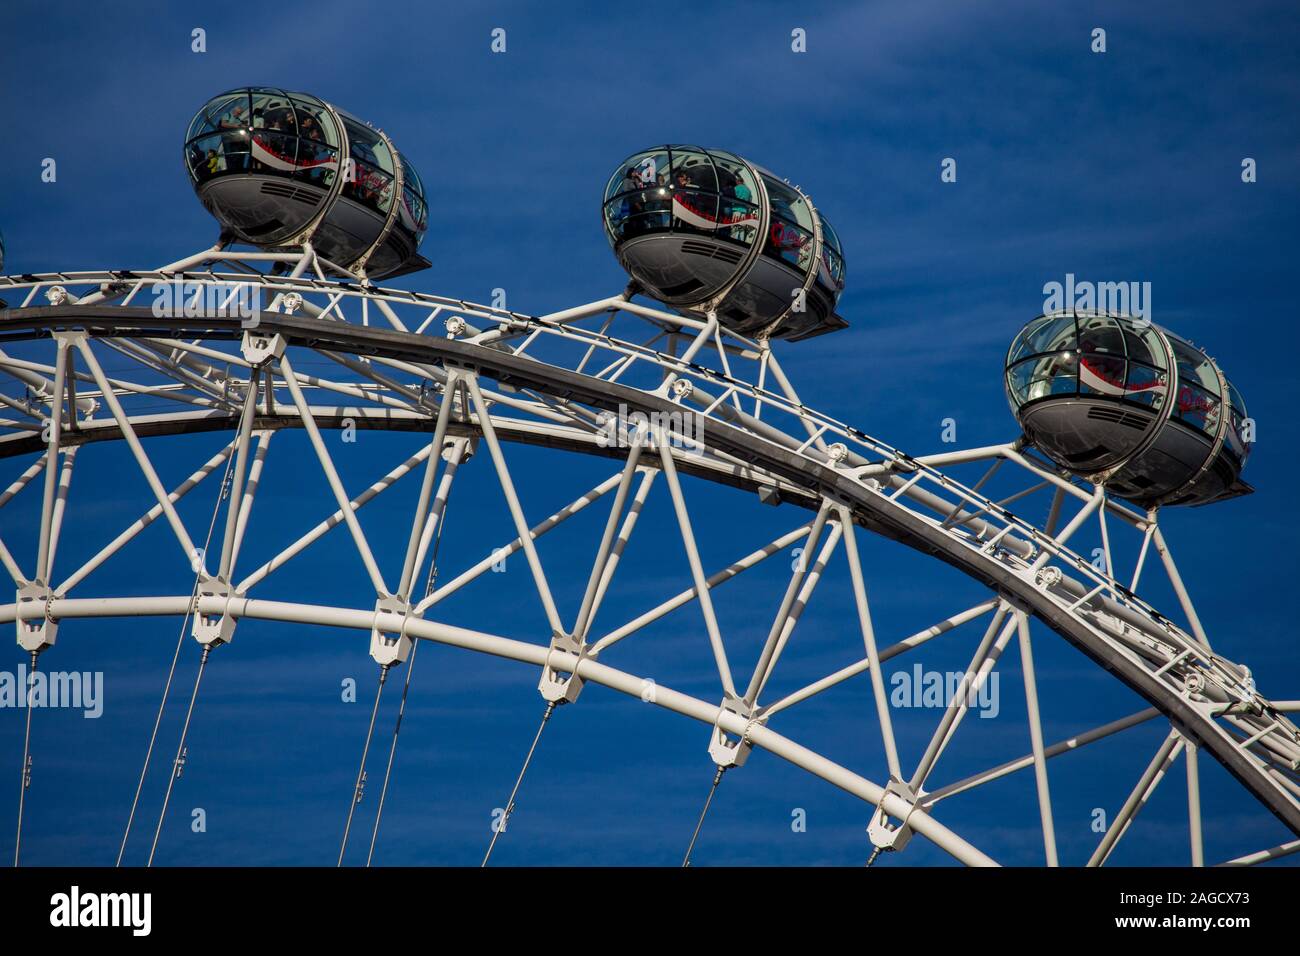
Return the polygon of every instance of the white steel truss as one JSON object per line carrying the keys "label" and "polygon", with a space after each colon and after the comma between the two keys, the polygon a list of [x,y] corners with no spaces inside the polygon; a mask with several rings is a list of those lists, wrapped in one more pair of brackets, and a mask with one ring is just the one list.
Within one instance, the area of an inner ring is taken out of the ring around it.
{"label": "white steel truss", "polygon": [[[1,393],[0,457],[23,460],[25,469],[0,495],[2,509],[40,477],[38,540],[29,552],[0,532],[0,562],[17,587],[16,600],[0,608],[34,658],[50,648],[59,622],[86,617],[194,615],[205,658],[245,618],[350,628],[369,633],[382,676],[405,660],[410,640],[435,641],[538,666],[548,714],[590,682],[642,698],[646,679],[605,663],[621,643],[691,603],[719,685],[712,703],[655,684],[654,703],[713,727],[711,754],[720,769],[741,765],[751,746],[765,749],[865,800],[875,850],[901,850],[915,830],[966,864],[989,865],[994,857],[945,827],[934,815],[941,802],[1031,768],[1047,865],[1058,864],[1048,765],[1054,758],[1160,717],[1170,732],[1087,863],[1105,863],[1177,756],[1187,757],[1190,860],[1204,863],[1198,757],[1204,752],[1225,765],[1275,816],[1300,833],[1300,731],[1286,715],[1294,706],[1262,697],[1247,669],[1215,653],[1153,512],[1141,513],[1096,487],[1061,474],[1022,442],[912,456],[803,404],[768,342],[744,339],[708,322],[614,297],[540,317],[426,294],[376,288],[318,259],[309,247],[294,253],[245,253],[217,247],[159,271],[80,273],[0,278],[0,293],[14,307],[0,315],[0,379],[14,386]],[[878,643],[859,538],[864,528],[939,558],[989,587],[991,597],[884,647]],[[1045,743],[1030,620],[1055,631],[1145,698],[1152,707],[1053,744]],[[910,774],[904,772],[882,665],[987,615],[989,620],[961,683]],[[57,578],[55,560],[74,476],[93,466],[95,443],[124,440],[155,503],[79,567]],[[256,568],[237,574],[241,544],[257,528],[254,499],[275,433],[304,431],[335,510]],[[1028,755],[942,786],[929,785],[978,693],[1015,637],[1028,715]],[[866,672],[884,758],[880,784],[794,742],[770,727],[780,714]],[[676,521],[689,587],[617,626],[594,628],[640,515],[657,487]],[[416,586],[433,557],[452,478],[481,444],[516,537],[420,592]],[[847,568],[861,658],[773,701],[763,698],[804,614],[837,564]],[[685,478],[730,486],[811,515],[712,574],[704,565]],[[426,616],[516,551],[523,554],[542,609],[538,643],[451,626]],[[341,523],[377,600],[374,608],[331,607],[262,597],[273,574]],[[798,543],[806,558],[793,568],[748,678],[739,686],[714,596],[737,576]],[[82,596],[93,573],[162,516],[197,582],[192,595]],[[615,459],[611,475],[539,521],[526,514],[508,463],[510,442]],[[567,627],[537,546],[538,539],[606,496],[611,500],[576,612]],[[345,488],[322,431],[346,427],[420,433],[418,447],[354,496]],[[365,505],[422,466],[423,476],[400,564],[387,579],[357,515]],[[220,467],[229,482],[216,562],[196,546],[175,505]],[[227,432],[229,443],[168,492],[149,452],[167,435]],[[1178,601],[1186,630],[1138,595],[1152,548]],[[159,284],[185,282],[186,307],[173,314],[150,307]],[[1276,859],[1300,848],[1295,841],[1228,861],[1238,865]],[[1041,527],[1012,510],[1046,494],[1051,504]],[[258,307],[251,316],[226,312],[240,286],[252,287]],[[1131,531],[1139,553],[1132,568],[1121,567],[1116,538]],[[131,370],[108,375],[99,359],[107,350]],[[1093,560],[1069,546],[1085,538],[1101,541]],[[984,469],[971,485],[955,475],[968,465]]]}

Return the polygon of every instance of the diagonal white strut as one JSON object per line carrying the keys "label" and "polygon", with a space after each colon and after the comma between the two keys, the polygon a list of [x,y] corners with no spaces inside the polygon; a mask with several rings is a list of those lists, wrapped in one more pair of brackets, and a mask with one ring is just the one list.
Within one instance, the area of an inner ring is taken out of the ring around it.
{"label": "diagonal white strut", "polygon": [[357,519],[330,455],[304,397],[287,355],[280,357],[281,371],[328,482],[363,563],[377,594],[382,598],[389,594],[367,541]]}

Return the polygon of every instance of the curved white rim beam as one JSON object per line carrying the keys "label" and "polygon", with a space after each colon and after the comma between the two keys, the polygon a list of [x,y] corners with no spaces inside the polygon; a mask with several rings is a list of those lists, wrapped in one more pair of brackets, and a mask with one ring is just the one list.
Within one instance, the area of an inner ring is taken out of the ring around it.
{"label": "curved white rim beam", "polygon": [[[1200,742],[1262,802],[1294,830],[1300,833],[1300,804],[1251,748],[1261,734],[1240,740],[1216,722],[1231,704],[1241,676],[1219,659],[1213,659],[1156,610],[1096,572],[1056,538],[1046,535],[917,459],[895,451],[885,462],[869,463],[852,452],[838,468],[825,453],[747,415],[732,415],[722,395],[710,405],[722,420],[710,419],[709,448],[719,459],[753,463],[766,477],[800,487],[805,495],[848,501],[857,524],[946,561],[1032,613],[1163,711],[1181,732]],[[513,388],[534,389],[599,409],[627,407],[652,414],[680,413],[682,407],[655,394],[532,359],[464,342],[274,313],[262,316],[262,329],[283,334],[294,346],[343,350],[392,360],[472,369]],[[10,312],[3,327],[4,338],[42,338],[52,330],[83,327],[96,336],[146,336],[183,329],[189,334],[216,339],[237,337],[240,323],[232,319],[155,317],[147,308],[68,306]],[[952,503],[915,486],[922,478],[993,518],[993,523],[963,512],[939,522],[901,500],[903,496],[948,514]],[[1070,577],[1048,585],[1032,573],[1051,557],[1096,586],[1091,591]],[[1214,696],[1200,701],[1185,697],[1182,686],[1190,676],[1205,677]],[[1129,626],[1156,640],[1155,659],[1125,640]],[[877,442],[849,428],[844,439],[877,447]],[[719,375],[691,366],[690,374],[715,383]],[[884,491],[864,477],[868,470],[887,479]],[[821,425],[815,436],[834,424],[808,411]],[[813,427],[800,405],[800,418],[805,428]],[[1271,734],[1280,726],[1276,720],[1261,733]],[[537,330],[539,320],[524,320],[523,325]],[[1269,706],[1252,692],[1250,700]]]}
{"label": "curved white rim beam", "polygon": [[[997,866],[997,862],[940,823],[922,808],[916,808],[873,782],[770,729],[717,706],[656,683],[652,703],[711,726],[716,725],[737,737],[746,736],[751,742],[876,807],[883,802],[884,809],[898,818],[909,817],[909,825],[962,863],[972,866]],[[575,669],[581,678],[642,700],[647,679],[610,666],[544,646],[418,618],[407,618],[403,630],[411,636],[541,667],[548,663],[561,670]],[[375,625],[376,611],[243,598],[201,598],[195,605],[204,614],[230,613],[234,617],[370,631]],[[191,603],[189,595],[133,598],[54,599],[47,612],[58,619],[158,616],[183,616]],[[17,604],[0,605],[0,624],[12,623],[17,618]]]}

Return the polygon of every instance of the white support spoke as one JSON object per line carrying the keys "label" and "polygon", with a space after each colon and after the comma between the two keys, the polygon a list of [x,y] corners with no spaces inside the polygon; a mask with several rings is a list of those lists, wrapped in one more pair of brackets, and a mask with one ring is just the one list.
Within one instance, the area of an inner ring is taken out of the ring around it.
{"label": "white support spoke", "polygon": [[1018,631],[1032,749],[1034,761],[1035,777],[1045,849],[1047,865],[1052,868],[1058,866],[1058,860],[1040,713],[1033,659],[1028,615],[1017,609],[1015,614]]}
{"label": "white support spoke", "polygon": [[1184,745],[1183,739],[1175,729],[1165,739],[1118,814],[1110,823],[1099,845],[1086,865],[1093,868],[1104,864],[1136,815],[1146,803]]}
{"label": "white support spoke", "polygon": [[[593,657],[612,645],[658,620],[695,599],[698,587],[692,586],[650,610],[606,634],[592,645]],[[811,527],[811,521],[790,531],[761,548],[751,553],[711,576],[705,583],[705,589],[713,589],[788,547],[808,534]]]}
{"label": "white support spoke", "polygon": [[814,519],[799,560],[795,563],[781,602],[769,630],[744,697],[748,704],[753,705],[762,686],[770,672],[769,666],[809,570],[809,565],[820,543],[820,539],[832,508],[832,503],[824,498]]}
{"label": "white support spoke", "polygon": [[76,343],[88,367],[103,393],[103,397],[119,427],[122,434],[163,511],[183,552],[187,564],[192,562],[196,553],[193,542],[178,515],[135,431],[116,396],[107,382],[103,371],[86,338],[79,338]]}
{"label": "white support spoke", "polygon": [[[1014,447],[1008,446],[1003,450],[1007,458],[1054,485],[1062,495],[1071,495],[1085,502],[1089,501],[1093,496],[1069,480],[1035,463]],[[1129,524],[1140,529],[1144,527],[1146,522],[1144,516],[1112,500],[1106,500],[1105,507],[1108,512]],[[1050,534],[1055,526],[1050,519],[1045,529]]]}
{"label": "white support spoke", "polygon": [[[771,354],[768,363],[769,370],[782,392],[795,408],[802,409],[803,404],[790,381],[786,376],[775,354]],[[799,419],[807,435],[811,438],[818,449],[824,453],[828,446],[825,440],[816,433],[816,426],[804,415],[800,412]]]}
{"label": "white support spoke", "polygon": [[1185,756],[1187,779],[1189,811],[1189,836],[1192,867],[1204,867],[1204,854],[1201,809],[1198,746],[1189,739],[1185,739]]}
{"label": "white support spoke", "polygon": [[[707,321],[692,340],[679,360],[679,366],[685,366],[692,362],[695,356],[713,337],[719,326],[719,322],[715,313],[710,312]],[[665,395],[679,376],[675,370],[666,374],[657,389],[659,393]],[[615,381],[619,375],[614,375],[609,381]],[[626,366],[619,371],[620,376]],[[633,357],[629,356],[629,365]]]}
{"label": "white support spoke", "polygon": [[[1019,758],[970,776],[927,793],[921,801],[921,805],[929,807],[943,800],[1035,765],[1035,755],[1031,753]],[[1154,708],[1144,710],[1059,742],[1045,749],[1044,756],[1048,759],[1076,750],[1082,747],[1158,717],[1160,712]]]}
{"label": "white support spoke", "polygon": [[[155,504],[131,525],[124,530],[107,545],[69,576],[55,589],[55,593],[61,597],[65,596],[95,570],[115,554],[162,514],[162,506]],[[226,446],[205,463],[167,496],[174,504],[191,491],[227,459],[234,449],[233,443]]]}
{"label": "white support spoke", "polygon": [[1055,530],[1059,522],[1060,515],[1064,502],[1064,498],[1067,493],[1063,488],[1058,487],[1054,495],[1050,506],[1048,516],[1044,525],[1043,529],[1046,534],[1050,536],[1055,535]]}
{"label": "white support spoke", "polygon": [[3,564],[15,584],[20,587],[26,583],[26,577],[17,563],[8,547],[4,543],[3,539],[0,539],[0,564]]}
{"label": "white support spoke", "polygon": [[614,545],[620,522],[644,446],[644,432],[639,429],[632,440],[628,455],[592,567],[577,617],[571,632],[583,642],[588,631],[598,593],[602,591],[602,582],[606,581],[605,573]]}
{"label": "white support spoke", "polygon": [[[330,530],[345,520],[344,509],[340,508],[327,517],[240,582],[235,590],[244,594],[304,550]],[[355,512],[406,475],[430,454],[430,446],[425,446],[347,503],[347,512]],[[245,509],[241,509],[240,529],[246,522]],[[260,462],[260,458],[254,462],[255,470]],[[250,475],[250,486],[254,483]],[[239,531],[237,537],[243,534]]]}
{"label": "white support spoke", "polygon": [[44,493],[40,522],[38,550],[34,573],[37,581],[48,583],[50,578],[50,555],[53,526],[53,516],[59,461],[68,359],[69,339],[60,335],[56,339],[57,353],[55,377],[52,389],[48,444],[45,465]]}
{"label": "white support spoke", "polygon": [[[325,350],[317,350],[319,354],[349,369],[396,394],[404,397],[411,407],[419,407],[422,403],[421,397],[417,391],[399,383],[391,377],[378,372],[372,367],[367,367],[367,363]],[[450,380],[455,376],[449,376],[447,384],[450,391]]]}
{"label": "white support spoke", "polygon": [[936,468],[959,464],[996,459],[984,476],[971,490],[976,490],[982,487],[996,470],[1012,445],[1004,443],[998,445],[984,446],[954,451],[918,456],[912,459],[918,463]]}
{"label": "white support spoke", "polygon": [[[1058,549],[1064,546],[1073,535],[1104,502],[1105,498],[1103,486],[1098,486],[1094,493],[1060,533],[1053,538],[1053,542]],[[1045,548],[1042,553],[1031,566],[1031,570],[1036,570],[1049,562],[1055,555],[1055,549]]]}
{"label": "white support spoke", "polygon": [[412,580],[417,568],[416,562],[424,532],[434,486],[451,412],[454,405],[458,386],[456,376],[451,376],[443,394],[430,443],[430,451],[426,458],[426,469],[417,500],[416,512],[413,519],[397,592],[398,597],[410,604]]}
{"label": "white support spoke", "polygon": [[1272,848],[1238,857],[1219,865],[1225,867],[1234,867],[1251,866],[1278,859],[1300,852],[1300,839],[1296,839]]}
{"label": "white support spoke", "polygon": [[[978,493],[997,473],[1005,462],[1004,458],[998,457],[971,488],[972,493]],[[959,500],[952,510],[943,521],[943,527],[950,527],[954,519],[960,514],[966,503],[964,500]],[[988,509],[982,509],[971,515],[976,518]]]}
{"label": "white support spoke", "polygon": [[[804,610],[810,602],[814,592],[843,534],[843,527],[837,519],[830,523],[830,531],[815,561],[805,576],[795,601],[784,617],[778,638],[770,656],[764,663],[757,685],[745,698],[750,705],[755,704],[765,688]],[[760,674],[757,667],[754,674]]]}
{"label": "white support spoke", "polygon": [[970,702],[979,692],[985,680],[1016,629],[1017,622],[1013,613],[1008,621],[1008,614],[1012,609],[1003,602],[995,613],[958,688],[958,692],[948,706],[909,784],[914,793],[919,791],[968,710]]}
{"label": "white support spoke", "polygon": [[[416,574],[420,571],[438,530],[442,525],[453,482],[469,447],[469,439],[462,438],[456,440],[443,452],[446,463],[420,538],[414,565]],[[407,595],[408,604],[414,595]]]}
{"label": "white support spoke", "polygon": [[44,579],[47,583],[51,580],[72,478],[74,464],[80,446],[71,446],[64,451],[64,461],[60,475],[51,524],[48,560]]}
{"label": "white support spoke", "polygon": [[[485,573],[502,558],[507,558],[522,548],[522,541],[518,537],[505,546],[496,550],[421,601],[415,609],[415,614],[421,614]],[[620,483],[620,473],[616,473],[529,530],[528,535],[534,541],[543,535],[604,496]]]}
{"label": "white support spoke", "polygon": [[49,453],[42,453],[25,471],[0,494],[0,508],[2,508],[26,486],[36,475],[40,474],[44,467]]}
{"label": "white support spoke", "polygon": [[845,530],[845,548],[849,566],[857,613],[866,651],[874,697],[889,771],[891,779],[902,781],[902,772],[893,731],[888,698],[881,669],[881,658],[878,652],[851,512],[846,507],[840,506],[840,522]]}
{"label": "white support spoke", "polygon": [[256,410],[258,374],[254,372],[247,385],[235,445],[235,459],[230,488],[225,528],[217,578],[228,584],[233,571],[234,545],[240,507],[243,498],[244,480],[249,467],[250,441]]}
{"label": "white support spoke", "polygon": [[1166,569],[1171,584],[1196,638],[1207,650],[1211,649],[1209,639],[1183,582],[1163,535],[1157,525],[1152,530],[1154,544]]}
{"label": "white support spoke", "polygon": [[255,496],[261,480],[261,475],[270,442],[275,433],[269,429],[257,432],[258,445],[239,506],[235,535],[231,553],[229,574],[233,576],[243,542]]}
{"label": "white support spoke", "polygon": [[547,581],[500,446],[491,417],[476,379],[473,375],[467,375],[465,380],[478,418],[478,422],[491,457],[513,521],[553,636],[563,634],[563,626]]}
{"label": "white support spoke", "polygon": [[[215,404],[226,409],[230,409],[230,403],[222,391],[211,382],[171,361],[158,356],[129,339],[116,340],[104,338],[103,345],[122,354],[157,373],[165,377],[184,384],[207,396]],[[105,388],[104,383],[98,383],[101,389]]]}
{"label": "white support spoke", "polygon": [[[348,497],[331,457],[304,397],[287,355],[280,357],[281,372],[337,503],[342,516],[350,532],[360,558],[379,597],[387,597],[389,593]],[[268,369],[268,382],[271,377]]]}
{"label": "white support spoke", "polygon": [[1137,589],[1156,527],[1153,514],[1152,519],[1143,534],[1143,538],[1129,588],[1130,592],[1136,593]]}
{"label": "white support spoke", "polygon": [[[881,663],[929,641],[938,636],[994,610],[999,604],[999,599],[991,599],[952,616],[928,628],[918,632],[880,652],[879,659]],[[771,705],[759,709],[759,713],[766,718],[846,681],[870,669],[872,665],[870,658],[865,658],[806,686]]]}
{"label": "white support spoke", "polygon": [[655,440],[658,445],[664,474],[671,496],[694,584],[694,590],[704,618],[707,634],[713,653],[724,693],[733,698],[737,696],[711,597],[710,589],[705,578],[690,520],[667,435],[660,427],[656,431]]}
{"label": "white support spoke", "polygon": [[608,559],[605,563],[591,608],[588,615],[584,629],[576,634],[581,643],[586,644],[592,623],[603,601],[604,597],[640,515],[658,472],[651,469],[643,469],[639,485],[625,517]]}
{"label": "white support spoke", "polygon": [[[224,365],[250,370],[253,366],[240,355],[234,352],[224,352],[203,346],[197,342],[185,341],[167,338],[152,338],[143,340],[158,346],[186,353],[190,355],[208,358]],[[220,367],[204,363],[205,367],[216,370]]]}
{"label": "white support spoke", "polygon": [[12,422],[10,427],[32,427],[38,429],[41,419],[39,415],[32,411],[28,404],[12,398],[6,395],[0,394],[0,404],[4,405],[30,421],[31,425],[25,426],[17,422]]}
{"label": "white support spoke", "polygon": [[1113,581],[1115,579],[1114,568],[1109,535],[1106,520],[1106,514],[1105,501],[1103,496],[1103,505],[1097,510],[1105,565],[1106,576]]}
{"label": "white support spoke", "polygon": [[394,398],[377,389],[367,389],[357,385],[341,383],[317,376],[299,373],[299,381],[309,386],[363,400],[374,402],[389,408],[394,408],[406,411],[414,411],[418,407],[416,403]]}
{"label": "white support spoke", "polygon": [[[172,382],[157,386],[148,386],[114,377],[106,379],[117,392],[135,394],[209,408],[218,407],[218,403],[212,399],[199,397],[185,393],[182,389],[188,387],[184,383]],[[0,367],[24,381],[20,373],[53,372],[52,368],[46,365],[9,358],[0,359]],[[79,410],[87,414],[91,413],[95,398],[102,397],[102,392],[97,389],[80,393],[76,401]],[[69,374],[69,380],[97,384],[92,375],[77,372]],[[44,404],[49,405],[52,400],[49,395],[42,392],[36,396]],[[42,381],[48,381],[36,375]]]}

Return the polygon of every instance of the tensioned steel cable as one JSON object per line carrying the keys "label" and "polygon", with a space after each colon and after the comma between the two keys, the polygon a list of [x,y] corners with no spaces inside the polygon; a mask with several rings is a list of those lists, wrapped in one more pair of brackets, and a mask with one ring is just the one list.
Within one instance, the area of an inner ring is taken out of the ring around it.
{"label": "tensioned steel cable", "polygon": [[486,867],[500,834],[504,831],[515,806],[515,799],[534,754],[542,734],[557,705],[554,701],[549,701],[536,734],[511,793],[502,817],[497,826],[493,827],[494,831],[480,868]]}
{"label": "tensioned steel cable", "polygon": [[362,797],[366,774],[365,766],[375,727],[378,710],[390,665],[384,663],[380,668],[379,680],[366,737],[362,752],[360,764],[353,792],[336,867],[342,867],[355,810]]}
{"label": "tensioned steel cable", "polygon": [[[417,640],[413,645],[406,665],[407,669],[403,690],[394,727],[392,742],[379,799],[366,865],[371,866],[395,758],[398,740],[411,684],[416,655],[421,642]],[[432,593],[437,577],[437,556],[450,498],[450,489],[439,518],[432,549],[430,569],[426,585],[426,598]]]}
{"label": "tensioned steel cable", "polygon": [[[201,568],[196,573],[187,610],[183,618],[169,671],[162,695],[126,826],[115,865],[120,868],[122,862],[156,741],[167,701],[178,664],[179,657],[197,596],[202,572]],[[228,458],[217,501],[204,544],[205,556],[210,545],[221,503],[229,492],[229,482],[236,453],[233,449]]]}
{"label": "tensioned steel cable", "polygon": [[14,868],[18,867],[19,863],[25,795],[30,784],[31,770],[30,742],[32,719],[32,693],[34,686],[39,652],[31,651],[31,665],[27,683],[26,696],[26,705],[27,709],[23,756],[20,777],[20,797],[18,807],[17,827],[14,860]]}
{"label": "tensioned steel cable", "polygon": [[197,674],[186,715],[176,756],[173,762],[173,766],[150,852],[146,866],[151,867],[159,840],[175,782],[182,770],[186,753],[185,742],[193,713],[201,680],[211,652],[211,645],[204,645]]}
{"label": "tensioned steel cable", "polygon": [[726,768],[719,766],[714,778],[682,863],[682,868],[689,868],[691,857],[706,816],[710,808],[712,801]]}
{"label": "tensioned steel cable", "polygon": [[[200,686],[213,645],[204,644],[181,734],[146,866],[152,865],[176,781],[182,772],[187,752],[185,745]],[[223,477],[223,486],[215,506],[203,552],[203,559],[198,562],[200,566],[196,574],[196,580],[186,618],[196,613],[195,604],[199,577],[203,572],[204,563],[221,503],[227,492]],[[249,380],[249,390],[245,398],[237,424],[236,434],[242,434],[246,417],[252,413],[256,388],[256,375]],[[235,450],[227,461],[227,476],[239,451]],[[229,507],[236,508],[236,502],[232,500]],[[265,379],[269,383],[272,377],[269,373]],[[172,679],[169,674],[168,688]],[[183,641],[184,624],[181,633]],[[165,695],[160,709],[165,703]],[[147,769],[147,761],[142,775]]]}

